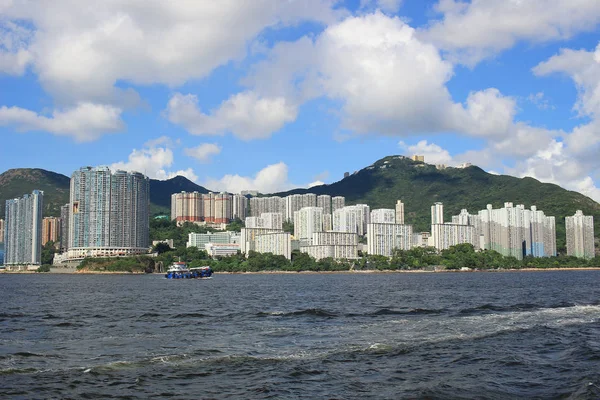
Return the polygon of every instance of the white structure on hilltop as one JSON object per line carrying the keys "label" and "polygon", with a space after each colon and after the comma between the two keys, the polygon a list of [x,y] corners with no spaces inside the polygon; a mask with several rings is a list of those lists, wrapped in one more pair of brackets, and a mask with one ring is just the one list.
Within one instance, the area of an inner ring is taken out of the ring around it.
{"label": "white structure on hilltop", "polygon": [[594,230],[594,225],[593,216],[585,216],[581,210],[577,210],[574,216],[565,217],[566,233],[566,239],[567,255],[581,258],[590,259],[595,257]]}
{"label": "white structure on hilltop", "polygon": [[147,253],[149,246],[149,179],[141,173],[117,170],[113,174],[108,167],[83,167],[72,174],[70,187],[68,249],[67,253],[63,255],[62,260],[80,259],[86,257],[99,257],[122,256]]}
{"label": "white structure on hilltop", "polygon": [[371,211],[370,220],[371,223],[379,223],[394,224],[396,219],[396,214],[394,209],[376,209]]}
{"label": "white structure on hilltop", "polygon": [[395,223],[401,225],[405,224],[404,205],[404,204],[401,200],[397,200],[397,202],[395,208]]}
{"label": "white structure on hilltop", "polygon": [[26,194],[21,198],[6,200],[5,214],[4,233],[5,251],[4,264],[9,267],[14,266],[20,266],[36,268],[41,264],[43,192],[35,189],[31,194]]}
{"label": "white structure on hilltop", "polygon": [[367,226],[367,239],[368,253],[375,255],[392,256],[393,249],[410,250],[413,246],[414,241],[413,234],[413,229],[411,225],[405,225],[390,223],[369,223]]}
{"label": "white structure on hilltop", "polygon": [[271,253],[275,255],[282,255],[291,260],[291,234],[286,232],[270,232],[268,233],[263,233],[256,236],[254,246],[254,251],[261,253]]}

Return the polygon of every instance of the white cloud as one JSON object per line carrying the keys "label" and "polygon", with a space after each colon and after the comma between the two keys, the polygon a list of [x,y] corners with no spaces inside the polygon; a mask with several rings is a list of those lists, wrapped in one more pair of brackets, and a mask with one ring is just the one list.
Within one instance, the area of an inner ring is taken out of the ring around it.
{"label": "white cloud", "polygon": [[402,4],[403,0],[360,0],[360,8],[362,9],[374,7],[378,8],[385,12],[394,13],[398,12]]}
{"label": "white cloud", "polygon": [[311,188],[317,186],[323,185],[326,184],[322,181],[317,180],[317,181],[312,182],[307,185],[308,188]]}
{"label": "white cloud", "polygon": [[284,97],[266,98],[261,97],[254,92],[250,91],[234,95],[222,103],[219,108],[209,115],[202,113],[198,106],[198,98],[194,95],[177,93],[169,100],[165,114],[172,123],[180,125],[192,134],[201,135],[221,135],[229,131],[242,140],[263,139],[269,138],[272,134],[282,128],[285,123],[295,120],[297,113],[296,107],[288,103]]}
{"label": "white cloud", "polygon": [[571,77],[576,85],[578,90],[578,100],[574,108],[583,116],[593,116],[600,117],[600,43],[594,51],[562,49],[559,54],[552,57],[548,60],[539,64],[533,68],[533,72],[539,76],[546,76],[555,73],[562,73]]}
{"label": "white cloud", "polygon": [[429,164],[441,164],[452,165],[453,163],[452,157],[447,150],[434,143],[428,143],[427,140],[422,140],[413,145],[408,145],[402,141],[398,142],[399,147],[403,150],[408,152],[407,155],[423,155],[425,158],[425,162]]}
{"label": "white cloud", "polygon": [[224,191],[232,193],[238,193],[244,190],[257,190],[262,193],[272,193],[289,190],[297,186],[291,184],[288,180],[288,166],[282,162],[268,166],[259,171],[254,177],[246,177],[238,175],[226,175],[219,179],[208,178],[202,185],[213,190]]}
{"label": "white cloud", "polygon": [[55,110],[50,117],[44,116],[32,111],[18,107],[0,107],[0,126],[10,126],[20,132],[43,131],[62,136],[69,136],[78,142],[84,142],[96,140],[104,134],[117,132],[124,130],[124,125],[120,118],[121,109],[109,105],[86,103],[80,103],[73,107],[61,110]]}
{"label": "white cloud", "polygon": [[[172,149],[168,147],[168,141],[163,137],[147,142],[150,146],[140,149],[133,149],[129,156],[127,161],[122,161],[111,164],[110,168],[114,170],[138,171],[153,179],[158,179],[163,180],[172,178],[178,175],[186,177],[192,181],[197,182],[199,178],[191,168],[175,171],[169,171],[169,168],[173,165],[174,157]],[[156,146],[157,143],[163,143],[164,147]]]}
{"label": "white cloud", "polygon": [[[143,2],[129,2],[118,0],[104,0],[101,7],[82,7],[80,3],[72,0],[34,1],[24,2],[10,1],[0,4],[1,19],[16,26],[12,31],[0,30],[0,44],[16,31],[31,38],[19,47],[30,55],[6,58],[4,52],[0,57],[0,68],[19,74],[27,62],[31,63],[43,86],[57,98],[69,103],[83,101],[114,102],[121,92],[113,87],[119,81],[143,85],[159,83],[176,86],[190,80],[206,77],[217,67],[244,57],[250,42],[266,28],[286,26],[307,20],[330,24],[346,12],[333,9],[335,0],[314,0],[292,1],[266,0],[241,1],[236,0],[206,1],[173,1],[151,0]],[[18,54],[13,45],[12,55]]]}
{"label": "white cloud", "polygon": [[184,153],[189,156],[194,158],[199,161],[203,163],[210,162],[211,156],[220,154],[222,148],[216,144],[212,143],[205,143],[193,148],[188,148],[184,149]]}
{"label": "white cloud", "polygon": [[[254,93],[266,93],[270,96],[282,96],[298,104],[316,97],[325,97],[341,103],[341,110],[338,114],[344,129],[351,134],[335,132],[335,137],[340,140],[359,134],[377,134],[403,136],[437,133],[455,132],[489,140],[496,151],[522,157],[532,155],[532,147],[518,146],[514,144],[530,145],[530,138],[544,145],[560,133],[532,127],[522,122],[515,122],[518,109],[516,99],[502,95],[498,89],[492,88],[470,93],[464,104],[453,102],[446,85],[453,75],[453,66],[442,58],[434,46],[419,39],[414,30],[399,18],[376,13],[349,18],[330,26],[314,40],[306,37],[291,43],[279,43],[269,54],[266,60],[258,63],[244,81]],[[287,60],[283,54],[292,54],[292,60]]]}
{"label": "white cloud", "polygon": [[426,30],[421,31],[420,35],[440,48],[449,52],[450,59],[472,66],[484,59],[512,47],[519,41],[528,41],[534,43],[568,39],[581,32],[592,31],[600,24],[600,2],[592,0],[472,0],[470,3],[456,0],[440,0],[435,9],[443,15],[443,20],[433,22]]}
{"label": "white cloud", "polygon": [[542,110],[555,109],[556,107],[551,104],[549,99],[546,98],[544,93],[542,92],[539,92],[535,93],[531,93],[527,98],[528,101],[535,105],[538,109]]}

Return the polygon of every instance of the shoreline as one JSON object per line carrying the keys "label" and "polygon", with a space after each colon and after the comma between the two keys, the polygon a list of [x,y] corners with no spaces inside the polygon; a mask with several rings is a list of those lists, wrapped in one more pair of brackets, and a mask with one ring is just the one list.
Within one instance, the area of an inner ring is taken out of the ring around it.
{"label": "shoreline", "polygon": [[[338,271],[270,271],[236,272],[222,271],[224,272],[215,272],[216,275],[259,275],[282,274],[368,274],[425,273],[478,273],[531,272],[568,271],[599,271],[600,267],[569,267],[561,268],[554,267],[550,268],[533,268],[511,269],[499,269],[467,270],[360,270]],[[67,275],[147,275],[146,272],[109,271],[52,271],[48,272],[26,271],[9,271],[1,270],[0,274],[38,274]],[[153,272],[148,275],[162,275],[165,272]]]}

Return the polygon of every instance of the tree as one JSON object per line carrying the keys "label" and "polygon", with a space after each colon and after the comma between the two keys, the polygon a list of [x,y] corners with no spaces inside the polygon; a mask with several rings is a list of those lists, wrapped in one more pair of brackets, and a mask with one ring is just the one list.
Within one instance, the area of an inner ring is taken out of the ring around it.
{"label": "tree", "polygon": [[159,242],[161,243],[157,243],[153,248],[153,252],[155,252],[159,254],[159,255],[173,250],[171,248],[167,243],[163,242]]}

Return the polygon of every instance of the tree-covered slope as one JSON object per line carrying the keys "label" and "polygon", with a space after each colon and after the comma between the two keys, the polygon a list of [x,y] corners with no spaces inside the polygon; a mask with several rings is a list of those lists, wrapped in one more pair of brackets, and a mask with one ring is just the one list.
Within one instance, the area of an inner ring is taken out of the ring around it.
{"label": "tree-covered slope", "polygon": [[[60,216],[60,207],[69,202],[70,177],[50,171],[39,169],[22,168],[8,170],[0,175],[0,218],[4,217],[5,200],[21,197],[35,190],[42,190],[44,194],[44,216]],[[151,214],[170,212],[171,194],[183,191],[193,192],[208,193],[208,190],[181,176],[176,177],[163,181],[150,179],[150,192]]]}
{"label": "tree-covered slope", "polygon": [[451,221],[451,216],[459,213],[464,207],[471,213],[476,213],[490,203],[496,208],[502,207],[504,202],[513,202],[514,205],[523,204],[528,208],[534,204],[547,215],[556,217],[558,247],[564,247],[565,241],[564,217],[574,214],[579,208],[587,215],[595,215],[595,235],[600,238],[600,204],[579,193],[566,190],[554,184],[542,183],[532,178],[517,178],[509,176],[490,174],[475,166],[462,169],[454,168],[438,170],[435,166],[416,162],[400,156],[388,156],[336,183],[278,194],[311,193],[345,196],[347,204],[366,203],[373,208],[394,208],[396,201],[400,198],[405,204],[405,223],[413,224],[416,231],[429,231],[431,205],[435,202],[444,202],[445,221]]}
{"label": "tree-covered slope", "polygon": [[5,206],[6,200],[15,198],[19,198],[26,194],[30,193],[34,190],[40,190],[44,192],[44,216],[60,216],[60,207],[69,202],[70,178],[64,175],[41,169],[35,169],[23,168],[21,169],[11,169],[5,172],[0,175],[0,216],[4,216]]}

